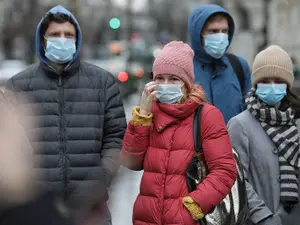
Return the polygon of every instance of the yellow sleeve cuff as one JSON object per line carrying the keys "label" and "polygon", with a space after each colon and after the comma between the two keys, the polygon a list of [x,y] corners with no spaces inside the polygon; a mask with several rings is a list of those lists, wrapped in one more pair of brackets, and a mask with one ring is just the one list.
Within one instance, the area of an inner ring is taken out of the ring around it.
{"label": "yellow sleeve cuff", "polygon": [[148,115],[141,115],[140,112],[140,107],[134,107],[132,111],[132,123],[135,125],[149,126],[152,125],[152,113]]}
{"label": "yellow sleeve cuff", "polygon": [[202,211],[200,207],[190,196],[185,196],[187,197],[184,197],[182,201],[184,205],[190,213],[195,221],[197,221],[203,218],[204,217],[204,213]]}

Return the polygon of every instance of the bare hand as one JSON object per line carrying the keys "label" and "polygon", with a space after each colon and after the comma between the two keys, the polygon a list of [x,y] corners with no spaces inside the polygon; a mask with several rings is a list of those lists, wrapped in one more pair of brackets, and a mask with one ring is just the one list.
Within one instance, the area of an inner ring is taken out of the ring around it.
{"label": "bare hand", "polygon": [[140,114],[145,115],[149,115],[151,112],[152,101],[153,101],[157,93],[156,89],[157,83],[154,81],[153,81],[146,84],[144,90],[142,94],[142,99],[140,109]]}

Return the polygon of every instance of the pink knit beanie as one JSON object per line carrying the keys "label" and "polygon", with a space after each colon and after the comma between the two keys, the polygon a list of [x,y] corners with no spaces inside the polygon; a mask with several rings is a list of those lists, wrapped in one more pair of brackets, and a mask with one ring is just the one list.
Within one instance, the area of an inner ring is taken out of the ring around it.
{"label": "pink knit beanie", "polygon": [[184,43],[181,41],[173,41],[164,46],[159,56],[157,56],[154,62],[153,67],[153,74],[154,80],[157,75],[162,74],[170,74],[175,75],[184,81],[188,88],[191,88],[194,80],[194,73],[193,62],[194,52],[189,45]]}

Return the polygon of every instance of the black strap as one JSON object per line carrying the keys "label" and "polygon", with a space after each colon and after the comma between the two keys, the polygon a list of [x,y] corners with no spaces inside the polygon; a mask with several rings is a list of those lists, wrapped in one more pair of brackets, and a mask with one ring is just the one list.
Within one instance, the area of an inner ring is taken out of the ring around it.
{"label": "black strap", "polygon": [[238,178],[238,183],[239,201],[239,207],[240,205],[239,212],[239,216],[237,220],[237,224],[244,224],[244,223],[249,217],[249,212],[248,198],[245,179],[243,172],[243,168],[239,159],[236,155],[234,155],[236,163],[237,163],[238,170],[241,171],[241,176],[238,175],[237,180]]}
{"label": "black strap", "polygon": [[[245,179],[243,174],[242,172],[241,176],[238,175],[237,179],[239,179],[238,185],[238,189],[240,194],[243,194],[243,196],[240,196],[240,206],[243,206],[247,204],[247,197],[246,186]],[[234,155],[238,170],[241,171],[243,171],[243,168],[238,157],[235,155]]]}
{"label": "black strap", "polygon": [[201,104],[196,111],[194,115],[193,127],[194,145],[194,149],[197,154],[202,153],[203,153],[203,149],[202,147],[200,135],[201,135],[200,130],[201,130],[200,125],[202,109],[203,109],[203,104]]}
{"label": "black strap", "polygon": [[226,55],[230,63],[233,68],[236,75],[238,79],[240,84],[241,90],[243,93],[244,87],[245,77],[244,70],[242,66],[240,61],[236,55],[228,53],[226,53]]}

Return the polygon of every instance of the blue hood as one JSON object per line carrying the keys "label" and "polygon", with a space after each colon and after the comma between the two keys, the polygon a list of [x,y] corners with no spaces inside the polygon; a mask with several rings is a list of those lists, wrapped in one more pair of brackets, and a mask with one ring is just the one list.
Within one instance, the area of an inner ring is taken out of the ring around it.
{"label": "blue hood", "polygon": [[209,4],[200,7],[192,11],[189,17],[188,22],[188,29],[190,37],[191,45],[195,53],[195,56],[201,60],[205,62],[209,62],[217,60],[208,54],[207,54],[202,45],[201,40],[201,33],[204,25],[209,18],[211,16],[216,13],[223,13],[227,15],[229,20],[229,43],[231,43],[233,36],[235,27],[233,19],[225,9],[218,5],[213,4]]}
{"label": "blue hood", "polygon": [[49,13],[53,14],[60,13],[70,16],[76,25],[77,36],[76,47],[76,53],[75,53],[73,58],[69,63],[69,65],[73,63],[77,58],[79,54],[81,45],[82,43],[82,33],[78,22],[72,13],[60,5],[58,5],[49,10],[46,14],[41,20],[37,26],[36,35],[36,45],[37,55],[40,60],[41,61],[46,64],[48,64],[49,63],[45,56],[44,57],[44,52],[40,35],[41,29],[41,25],[44,19]]}

